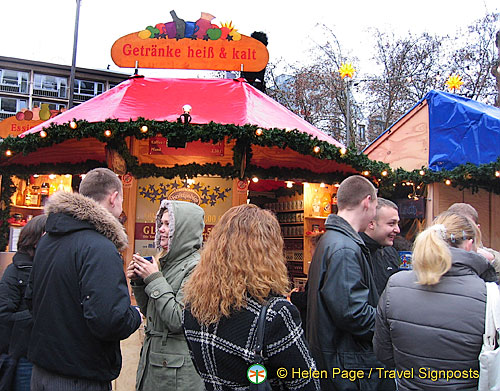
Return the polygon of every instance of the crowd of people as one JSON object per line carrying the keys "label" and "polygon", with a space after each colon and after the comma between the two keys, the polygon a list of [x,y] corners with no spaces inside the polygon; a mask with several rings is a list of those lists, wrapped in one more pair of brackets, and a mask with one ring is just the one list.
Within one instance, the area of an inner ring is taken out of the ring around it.
{"label": "crowd of people", "polygon": [[[125,229],[118,219],[122,212],[123,194],[122,183],[112,171],[100,167],[89,172],[81,182],[78,193],[59,192],[50,197],[43,215],[32,218],[20,233],[17,253],[0,281],[0,385],[9,376],[8,391],[78,391],[111,390],[111,381],[119,376],[122,363],[120,344],[140,327],[142,314],[145,324],[145,335],[136,375],[136,391],[169,390],[471,390],[478,389],[479,359],[485,324],[486,282],[498,282],[500,253],[482,246],[477,212],[471,205],[459,203],[437,216],[430,226],[418,235],[413,245],[413,271],[399,271],[399,253],[393,246],[400,232],[397,204],[377,196],[377,190],[369,180],[356,174],[342,181],[337,193],[338,213],[327,216],[324,235],[318,236],[304,291],[290,290],[280,226],[274,214],[249,203],[231,208],[220,218],[203,245],[204,210],[191,202],[163,200],[157,213],[155,245],[159,252],[151,259],[134,254],[125,271],[120,253],[128,244]],[[140,311],[130,303],[128,278]],[[440,376],[441,371],[454,376]]]}

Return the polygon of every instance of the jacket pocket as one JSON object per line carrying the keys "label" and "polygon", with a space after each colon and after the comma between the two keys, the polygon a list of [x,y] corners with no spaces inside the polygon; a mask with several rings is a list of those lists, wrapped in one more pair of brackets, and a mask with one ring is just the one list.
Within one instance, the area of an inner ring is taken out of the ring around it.
{"label": "jacket pocket", "polygon": [[384,368],[383,364],[379,362],[373,352],[344,352],[339,354],[342,365],[343,363],[343,368],[348,369],[357,369],[366,370],[378,368]]}
{"label": "jacket pocket", "polygon": [[146,383],[152,386],[160,386],[166,389],[177,389],[179,386],[179,372],[184,364],[185,357],[181,355],[151,352],[149,356],[150,367],[148,369]]}

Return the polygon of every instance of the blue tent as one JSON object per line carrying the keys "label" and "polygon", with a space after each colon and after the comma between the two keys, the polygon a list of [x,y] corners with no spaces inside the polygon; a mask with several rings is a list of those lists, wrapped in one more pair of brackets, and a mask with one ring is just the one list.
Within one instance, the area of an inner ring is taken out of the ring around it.
{"label": "blue tent", "polygon": [[500,155],[500,109],[471,99],[444,92],[432,90],[423,98],[427,100],[429,111],[429,168],[436,171],[444,169],[450,170],[459,165],[469,162],[477,165],[489,163],[497,160]]}
{"label": "blue tent", "polygon": [[[441,91],[432,90],[408,112],[426,100],[428,105],[429,123],[429,154],[428,167],[433,171],[450,170],[461,164],[472,163],[477,165],[490,163],[497,160],[500,155],[500,109],[474,100]],[[382,134],[390,130],[394,124]]]}

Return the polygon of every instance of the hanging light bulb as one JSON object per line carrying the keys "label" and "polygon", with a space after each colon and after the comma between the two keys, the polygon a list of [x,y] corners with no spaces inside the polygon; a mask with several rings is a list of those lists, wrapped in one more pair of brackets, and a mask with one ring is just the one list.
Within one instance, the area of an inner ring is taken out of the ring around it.
{"label": "hanging light bulb", "polygon": [[362,175],[367,176],[371,173],[370,172],[366,170],[362,172]]}
{"label": "hanging light bulb", "polygon": [[287,181],[286,184],[287,188],[292,188],[293,186],[293,182],[291,181]]}
{"label": "hanging light bulb", "polygon": [[141,133],[145,133],[148,132],[148,126],[144,125],[140,128]]}
{"label": "hanging light bulb", "polygon": [[451,185],[451,180],[450,179],[446,179],[445,182],[445,183],[447,186]]}
{"label": "hanging light bulb", "polygon": [[339,151],[341,155],[345,155],[347,151],[345,147],[341,147]]}
{"label": "hanging light bulb", "polygon": [[45,130],[41,130],[39,133],[40,137],[43,138],[47,137],[47,132]]}
{"label": "hanging light bulb", "polygon": [[385,170],[381,172],[381,175],[385,177],[386,176],[388,175],[388,172]]}
{"label": "hanging light bulb", "polygon": [[256,129],[255,133],[257,136],[261,136],[263,134],[263,130],[259,128],[257,129]]}
{"label": "hanging light bulb", "polygon": [[71,121],[69,125],[71,129],[76,129],[77,127],[77,123],[75,121]]}
{"label": "hanging light bulb", "polygon": [[321,182],[320,185],[321,188],[325,188],[326,186],[324,182]]}
{"label": "hanging light bulb", "polygon": [[500,171],[496,170],[498,171],[495,171],[495,175],[496,177],[500,177]]}
{"label": "hanging light bulb", "polygon": [[107,129],[109,130],[105,130],[104,132],[104,136],[107,137],[111,137],[112,133],[111,130]]}
{"label": "hanging light bulb", "polygon": [[255,184],[256,183],[259,181],[258,177],[254,176],[253,178],[252,176],[252,180]]}
{"label": "hanging light bulb", "polygon": [[420,170],[419,173],[422,177],[423,176],[425,175],[425,171],[424,170]]}
{"label": "hanging light bulb", "polygon": [[313,149],[313,150],[315,153],[319,153],[321,150],[319,146],[315,146]]}
{"label": "hanging light bulb", "polygon": [[8,157],[12,156],[13,152],[12,154],[12,151],[9,149],[5,151],[5,155]]}

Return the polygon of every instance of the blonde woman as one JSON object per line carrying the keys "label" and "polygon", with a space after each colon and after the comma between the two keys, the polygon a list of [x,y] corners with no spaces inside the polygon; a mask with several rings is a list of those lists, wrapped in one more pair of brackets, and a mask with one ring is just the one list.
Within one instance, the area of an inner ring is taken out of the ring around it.
{"label": "blonde woman", "polygon": [[480,239],[480,233],[476,224],[465,216],[445,211],[437,217],[431,226],[421,233],[415,240],[413,252],[413,271],[397,273],[390,278],[378,305],[374,341],[374,351],[379,359],[402,375],[398,380],[399,390],[478,390],[478,357],[481,349],[484,330],[486,295],[485,281],[496,281],[495,271],[489,262],[475,251]]}
{"label": "blonde woman", "polygon": [[131,279],[134,294],[141,311],[146,318],[145,338],[137,371],[136,391],[166,390],[189,391],[203,390],[203,384],[192,363],[182,328],[183,286],[199,260],[204,226],[204,212],[202,208],[190,202],[162,200],[157,214],[155,243],[160,252],[152,263],[136,253],[127,270],[127,277]]}
{"label": "blonde woman", "polygon": [[301,326],[299,311],[283,296],[288,292],[289,285],[283,251],[283,242],[278,221],[272,213],[250,204],[234,207],[228,210],[214,227],[202,251],[201,259],[185,287],[184,330],[195,365],[205,384],[206,390],[248,390],[251,385],[246,373],[251,365],[255,346],[257,320],[263,304],[269,303],[265,321],[263,349],[264,365],[273,389],[319,390],[319,381],[306,376],[292,376],[292,370],[315,370],[315,364],[308,351]]}

